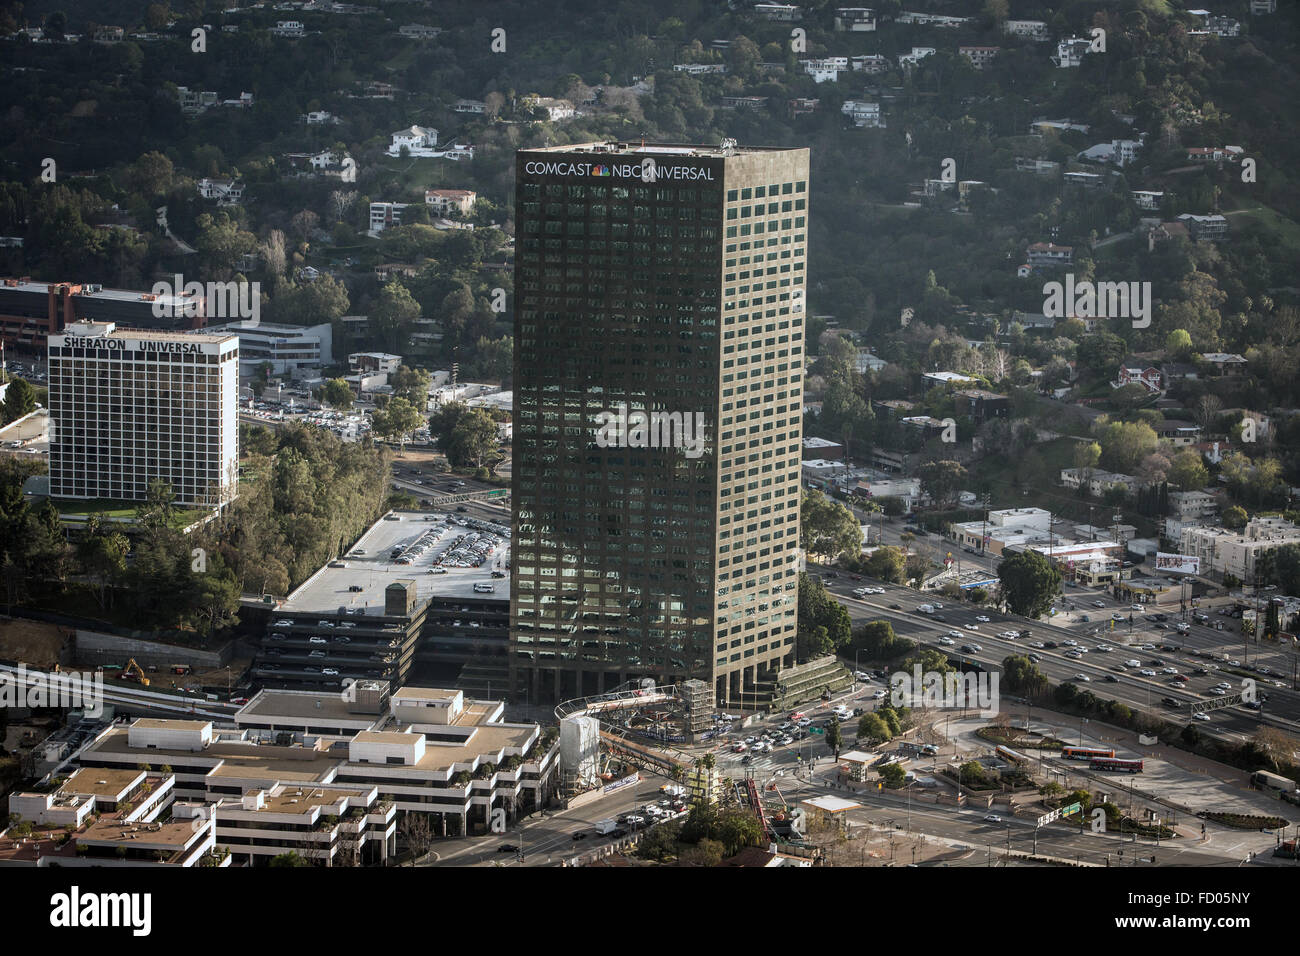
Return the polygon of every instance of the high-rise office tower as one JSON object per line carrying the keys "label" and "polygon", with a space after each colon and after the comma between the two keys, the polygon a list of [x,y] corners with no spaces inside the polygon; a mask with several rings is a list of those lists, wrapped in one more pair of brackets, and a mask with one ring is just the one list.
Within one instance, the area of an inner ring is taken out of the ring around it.
{"label": "high-rise office tower", "polygon": [[236,493],[238,461],[238,336],[119,330],[111,323],[82,322],[48,336],[49,406],[52,422],[50,453],[50,494],[57,498],[144,500],[153,480],[170,484],[177,504],[212,506],[228,501]]}
{"label": "high-rise office tower", "polygon": [[736,701],[760,673],[793,660],[797,608],[798,536],[809,150],[739,148],[727,141],[720,147],[598,143],[521,151],[517,157],[513,503],[516,532],[511,581],[510,676],[517,699],[535,703],[597,693],[633,678],[711,680],[721,702]]}

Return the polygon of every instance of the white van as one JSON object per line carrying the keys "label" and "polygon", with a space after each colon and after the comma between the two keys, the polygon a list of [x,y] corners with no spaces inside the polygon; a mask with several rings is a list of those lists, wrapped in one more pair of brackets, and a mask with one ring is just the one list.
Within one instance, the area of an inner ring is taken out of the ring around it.
{"label": "white van", "polygon": [[494,593],[495,590],[495,586],[489,583],[475,583],[472,590],[476,593]]}

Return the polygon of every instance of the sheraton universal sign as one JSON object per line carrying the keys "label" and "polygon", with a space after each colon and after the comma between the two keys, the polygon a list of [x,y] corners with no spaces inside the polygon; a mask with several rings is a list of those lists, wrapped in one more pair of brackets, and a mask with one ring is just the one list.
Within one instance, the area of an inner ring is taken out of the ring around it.
{"label": "sheraton universal sign", "polygon": [[198,354],[204,353],[204,343],[106,337],[82,337],[66,335],[58,345],[69,348],[104,349],[122,352],[133,351],[160,353]]}
{"label": "sheraton universal sign", "polygon": [[714,169],[706,167],[680,164],[670,164],[647,157],[639,162],[577,162],[566,160],[528,160],[523,165],[524,174],[532,176],[601,177],[639,180],[643,182],[672,181],[714,181]]}

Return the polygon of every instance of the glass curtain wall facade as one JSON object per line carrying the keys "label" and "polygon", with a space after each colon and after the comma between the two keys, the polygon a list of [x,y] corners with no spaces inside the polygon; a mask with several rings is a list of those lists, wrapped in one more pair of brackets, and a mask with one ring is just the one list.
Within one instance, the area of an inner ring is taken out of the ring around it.
{"label": "glass curtain wall facade", "polygon": [[808,150],[589,144],[519,152],[517,160],[513,504],[516,533],[511,574],[510,663],[515,700],[539,703],[599,693],[632,678],[712,681],[720,702],[736,701],[761,672],[793,657],[796,615]]}

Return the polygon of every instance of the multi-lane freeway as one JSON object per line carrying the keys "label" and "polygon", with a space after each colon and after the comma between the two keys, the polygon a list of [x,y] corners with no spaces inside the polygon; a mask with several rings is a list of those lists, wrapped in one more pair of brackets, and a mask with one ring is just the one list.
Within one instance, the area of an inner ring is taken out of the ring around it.
{"label": "multi-lane freeway", "polygon": [[[997,666],[1010,654],[1035,654],[1039,669],[1054,683],[1071,680],[1101,696],[1160,713],[1168,719],[1191,721],[1187,702],[1213,699],[1212,686],[1226,680],[1240,692],[1244,673],[1256,682],[1260,696],[1267,695],[1259,712],[1233,706],[1210,712],[1208,721],[1196,721],[1200,729],[1240,739],[1255,734],[1260,722],[1300,732],[1300,696],[1291,686],[1295,649],[1267,642],[1251,645],[1250,667],[1269,667],[1269,674],[1232,666],[1222,655],[1236,652],[1241,663],[1241,646],[1234,635],[1196,624],[1185,633],[1158,629],[1144,615],[1093,590],[1068,588],[1068,604],[1091,611],[1087,623],[1072,614],[1065,624],[1035,621],[985,608],[950,602],[941,597],[809,564],[809,569],[846,605],[855,624],[868,619],[887,619],[897,633],[944,652],[955,661],[977,661],[982,667]],[[886,588],[885,593],[854,597],[852,590],[865,584]],[[940,603],[933,615],[918,612],[919,605]],[[1162,705],[1166,696],[1183,703],[1178,709]],[[1181,645],[1181,650],[1159,650],[1160,645]],[[1121,616],[1111,631],[1109,620],[1114,613]],[[1172,682],[1180,675],[1189,679],[1179,687]],[[1009,636],[1028,629],[1030,637]]]}

